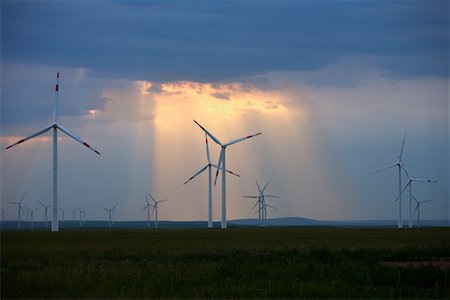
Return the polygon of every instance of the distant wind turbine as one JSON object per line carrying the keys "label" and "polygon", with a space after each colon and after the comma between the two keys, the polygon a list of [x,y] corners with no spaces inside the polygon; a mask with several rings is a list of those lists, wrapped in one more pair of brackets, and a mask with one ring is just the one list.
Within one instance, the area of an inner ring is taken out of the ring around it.
{"label": "distant wind turbine", "polygon": [[400,153],[398,157],[398,161],[395,164],[382,168],[370,173],[372,175],[381,171],[395,167],[399,168],[398,169],[398,204],[399,202],[398,209],[398,228],[402,228],[403,227],[402,214],[402,199],[401,197],[402,193],[401,180],[402,168],[408,177],[408,173],[406,169],[402,160],[403,152],[406,138],[406,134],[405,132],[402,145]]}
{"label": "distant wind turbine", "polygon": [[15,202],[14,201],[6,202],[12,204],[17,205],[18,215],[18,228],[21,228],[21,214],[23,210],[22,206],[22,202],[26,196],[27,193],[25,193],[19,201]]}
{"label": "distant wind turbine", "polygon": [[142,209],[141,213],[147,209],[147,228],[151,227],[150,226],[150,208],[154,207],[150,204],[150,203],[148,199],[148,195],[146,192],[145,197],[145,199],[147,203],[147,205]]}
{"label": "distant wind turbine", "polygon": [[58,70],[55,88],[55,92],[53,106],[53,123],[41,129],[35,133],[27,137],[26,137],[11,145],[6,147],[5,149],[8,149],[21,143],[45,133],[51,129],[52,129],[53,133],[53,191],[52,198],[53,196],[52,215],[52,224],[51,231],[55,232],[59,231],[58,213],[57,194],[57,131],[58,129],[73,139],[100,155],[100,153],[92,147],[79,137],[61,125],[57,123],[57,114],[59,91],[59,72]]}
{"label": "distant wind turbine", "polygon": [[[213,227],[212,214],[212,186],[211,171],[211,167],[213,167],[219,170],[219,167],[211,163],[208,142],[207,134],[205,132],[206,150],[206,154],[208,163],[201,169],[184,183],[184,185],[186,184],[207,169],[208,169],[208,228],[212,228]],[[228,170],[225,171],[233,175],[240,177],[241,176]]]}
{"label": "distant wind turbine", "polygon": [[261,134],[261,132],[251,135],[230,141],[230,142],[222,144],[221,142],[202,126],[198,122],[194,120],[195,123],[215,142],[220,146],[221,146],[221,150],[218,164],[217,165],[218,169],[216,173],[214,185],[216,183],[220,167],[222,170],[222,213],[221,228],[223,229],[227,228],[226,211],[226,149],[227,147],[237,143],[256,136]]}
{"label": "distant wind turbine", "polygon": [[435,183],[438,181],[434,180],[426,179],[422,179],[414,177],[409,177],[408,175],[408,182],[402,191],[402,194],[409,186],[409,228],[412,228],[413,226],[412,218],[413,216],[412,205],[412,201],[413,197],[412,190],[413,182],[431,183]]}
{"label": "distant wind turbine", "polygon": [[115,211],[115,210],[118,205],[118,203],[115,205],[110,209],[103,207],[101,207],[101,208],[109,213],[109,227],[113,226],[112,225],[112,216]]}
{"label": "distant wind turbine", "polygon": [[46,227],[48,227],[48,208],[52,207],[50,206],[52,205],[46,205],[40,201],[37,201],[43,206],[44,210],[45,226]]}
{"label": "distant wind turbine", "polygon": [[155,228],[158,228],[158,204],[162,202],[168,201],[168,199],[161,200],[157,201],[152,197],[150,193],[148,193],[148,194],[154,203],[153,208],[154,213],[155,211]]}
{"label": "distant wind turbine", "polygon": [[417,211],[417,227],[420,228],[420,205],[424,203],[431,202],[434,200],[425,200],[419,201],[412,195],[413,198],[416,203],[416,207],[414,211],[414,215],[415,215]]}
{"label": "distant wind turbine", "polygon": [[278,198],[278,196],[266,194],[264,193],[266,189],[269,184],[269,180],[261,190],[261,188],[257,180],[256,179],[256,184],[259,192],[258,196],[251,196],[245,195],[241,197],[246,198],[257,199],[257,201],[254,206],[253,209],[257,206],[258,206],[258,218],[261,222],[261,220],[265,220],[267,217],[267,207],[274,209],[276,209],[276,208],[270,205],[265,202],[265,198]]}
{"label": "distant wind turbine", "polygon": [[34,227],[34,212],[36,212],[40,208],[32,209],[26,206],[24,207],[29,211],[30,215],[30,221],[31,229],[35,228]]}
{"label": "distant wind turbine", "polygon": [[1,219],[2,217],[1,221],[3,222],[5,219],[5,212],[7,209],[7,207],[3,208],[2,206],[1,211]]}
{"label": "distant wind turbine", "polygon": [[79,224],[80,228],[82,226],[84,222],[84,218],[86,217],[86,213],[85,211],[81,209],[81,204],[79,207]]}

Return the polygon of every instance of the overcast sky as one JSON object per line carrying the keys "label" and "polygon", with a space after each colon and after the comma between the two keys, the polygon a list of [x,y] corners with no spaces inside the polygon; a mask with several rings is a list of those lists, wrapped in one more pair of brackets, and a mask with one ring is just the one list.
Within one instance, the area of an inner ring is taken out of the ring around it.
{"label": "overcast sky", "polygon": [[[419,200],[434,199],[422,207],[421,216],[425,219],[449,219],[449,1],[1,1],[1,124],[3,148],[50,123],[56,71],[61,71],[59,116],[60,123],[85,139],[102,153],[100,157],[61,134],[59,141],[59,203],[67,212],[81,205],[88,212],[88,219],[107,219],[107,213],[98,207],[118,205],[117,220],[143,220],[144,192],[150,192],[156,199],[168,198],[159,211],[160,218],[171,220],[207,220],[207,173],[203,174],[184,187],[183,183],[206,163],[204,136],[192,120],[197,120],[223,142],[261,131],[262,135],[230,147],[227,151],[227,167],[242,177],[227,179],[229,219],[254,217],[252,202],[239,196],[257,193],[255,179],[262,183],[271,180],[267,191],[281,198],[270,203],[279,209],[268,211],[269,217],[303,217],[327,220],[397,219],[397,172],[393,169],[369,176],[370,171],[395,163],[401,148],[403,134],[407,133],[404,161],[411,175],[440,181],[433,184],[417,184],[413,191]],[[49,134],[1,152],[1,195],[7,218],[15,218],[15,208],[5,202],[16,200],[28,191],[25,203],[32,208],[40,207],[37,201],[51,203],[51,138]],[[213,194],[215,221],[220,217],[220,178]],[[217,162],[219,148],[210,141],[212,159]],[[408,202],[405,198],[403,216],[407,216]]]}

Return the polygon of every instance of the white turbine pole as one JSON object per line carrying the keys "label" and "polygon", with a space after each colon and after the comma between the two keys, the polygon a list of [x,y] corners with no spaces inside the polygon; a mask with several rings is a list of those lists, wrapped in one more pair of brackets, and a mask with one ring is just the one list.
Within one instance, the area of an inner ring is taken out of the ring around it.
{"label": "white turbine pole", "polygon": [[402,209],[401,186],[401,167],[402,166],[398,165],[398,180],[399,182],[398,187],[399,193],[398,200],[399,198],[398,215],[398,228],[402,228],[403,227],[402,216]]}
{"label": "white turbine pole", "polygon": [[412,220],[412,185],[410,181],[409,183],[409,220],[408,227],[411,228],[413,227]]}
{"label": "white turbine pole", "polygon": [[209,164],[208,167],[208,228],[213,228],[212,213],[212,180],[211,176],[212,176],[211,168],[211,164]]}
{"label": "white turbine pole", "polygon": [[226,147],[223,147],[222,162],[222,215],[221,226],[222,230],[227,228],[226,209],[226,171],[225,173],[226,165],[226,155],[225,151]]}
{"label": "white turbine pole", "polygon": [[57,199],[57,129],[55,125],[53,128],[53,195],[52,218],[51,231],[54,232],[58,232],[59,230],[58,218]]}

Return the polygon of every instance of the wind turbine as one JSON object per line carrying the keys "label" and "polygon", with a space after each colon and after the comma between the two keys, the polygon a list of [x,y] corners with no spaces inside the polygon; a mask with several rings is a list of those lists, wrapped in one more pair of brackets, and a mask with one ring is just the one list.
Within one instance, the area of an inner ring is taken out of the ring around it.
{"label": "wind turbine", "polygon": [[148,195],[146,194],[145,194],[147,205],[142,209],[141,213],[145,210],[147,209],[147,228],[151,227],[150,226],[150,208],[154,207],[150,204],[150,203],[148,199]]}
{"label": "wind turbine", "polygon": [[259,196],[249,196],[245,195],[241,197],[247,198],[258,199],[253,208],[255,208],[258,204],[258,216],[259,220],[265,220],[267,217],[267,207],[271,208],[276,209],[276,208],[268,204],[266,204],[265,200],[266,196],[268,198],[278,198],[278,196],[273,195],[269,195],[264,193],[269,183],[269,180],[261,190],[261,188],[257,180],[256,179],[256,184],[259,192]]}
{"label": "wind turbine", "polygon": [[408,176],[408,182],[402,191],[402,194],[409,186],[409,228],[411,228],[413,227],[412,216],[413,218],[412,203],[413,196],[412,192],[412,188],[413,182],[419,182],[434,183],[438,182],[436,180],[422,179]]}
{"label": "wind turbine", "polygon": [[106,211],[108,211],[109,215],[109,227],[111,227],[112,223],[112,215],[115,211],[116,206],[117,208],[118,203],[110,209],[104,207],[100,207]]}
{"label": "wind turbine", "polygon": [[417,211],[417,227],[420,228],[420,205],[424,203],[431,202],[434,200],[425,200],[419,201],[414,197],[416,196],[412,195],[413,198],[416,203],[416,207],[414,211],[414,215],[415,215]]}
{"label": "wind turbine", "polygon": [[86,213],[85,211],[81,209],[81,204],[79,207],[79,217],[80,219],[79,224],[80,228],[84,222],[83,216],[85,219]]}
{"label": "wind turbine", "polygon": [[154,213],[155,211],[155,228],[158,228],[158,204],[162,202],[168,201],[168,199],[161,200],[157,201],[152,197],[150,193],[147,194],[151,197],[151,198],[154,203],[153,208]]}
{"label": "wind turbine", "polygon": [[73,221],[76,222],[76,207],[74,207],[74,209],[69,212],[72,212],[73,214]]}
{"label": "wind turbine", "polygon": [[251,135],[233,140],[227,143],[222,144],[219,140],[215,137],[196,121],[193,121],[216,143],[221,146],[221,150],[218,164],[217,165],[218,168],[216,172],[214,186],[216,183],[220,167],[222,170],[222,213],[221,228],[223,229],[227,228],[226,213],[226,149],[227,147],[237,143],[253,137],[261,134],[261,132]]}
{"label": "wind turbine", "polygon": [[[219,170],[219,167],[211,163],[209,150],[207,134],[205,132],[206,150],[206,154],[208,163],[201,169],[184,183],[184,185],[186,184],[207,169],[208,169],[208,228],[212,228],[213,227],[212,214],[212,187],[211,170],[212,166],[213,167]],[[233,175],[240,177],[241,176],[228,170],[225,171]]]}
{"label": "wind turbine", "polygon": [[53,123],[41,129],[35,133],[27,137],[26,137],[11,145],[6,147],[5,149],[8,149],[21,143],[45,133],[51,129],[53,133],[53,191],[52,195],[53,199],[52,212],[52,224],[51,231],[55,232],[59,231],[58,213],[57,194],[57,131],[58,129],[76,141],[100,155],[100,153],[79,137],[58,123],[57,120],[58,113],[57,113],[59,93],[59,72],[58,70],[55,88],[55,92],[53,106]]}
{"label": "wind turbine", "polygon": [[36,212],[36,211],[40,209],[38,208],[34,209],[34,210],[24,205],[24,206],[30,213],[31,229],[35,228],[34,227],[34,212]]}
{"label": "wind turbine", "polygon": [[50,206],[52,205],[46,205],[40,201],[38,202],[43,206],[44,210],[45,224],[46,229],[48,226],[48,208],[52,207]]}
{"label": "wind turbine", "polygon": [[372,175],[381,171],[395,167],[399,168],[398,169],[398,198],[399,202],[398,211],[398,228],[402,228],[403,227],[402,214],[402,199],[401,197],[402,193],[401,180],[402,168],[408,177],[408,173],[406,169],[402,160],[403,152],[406,138],[406,134],[405,132],[402,145],[400,153],[398,157],[398,161],[395,164],[382,168],[370,173]]}
{"label": "wind turbine", "polygon": [[2,206],[1,211],[1,219],[2,217],[1,221],[3,222],[5,219],[5,212],[7,209],[7,207],[3,208]]}
{"label": "wind turbine", "polygon": [[22,202],[26,196],[27,193],[25,193],[19,201],[15,202],[14,201],[6,202],[12,204],[17,205],[18,213],[18,228],[21,228],[21,213],[23,210],[22,206]]}

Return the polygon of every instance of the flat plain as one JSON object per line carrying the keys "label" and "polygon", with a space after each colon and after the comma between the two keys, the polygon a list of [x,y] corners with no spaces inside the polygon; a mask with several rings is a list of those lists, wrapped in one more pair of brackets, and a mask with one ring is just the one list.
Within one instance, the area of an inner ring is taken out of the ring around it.
{"label": "flat plain", "polygon": [[450,228],[423,228],[417,229],[304,227],[291,228],[230,228],[226,230],[214,229],[121,229],[67,230],[56,233],[38,230],[32,231],[1,230],[1,299],[18,298],[74,298],[78,299],[151,298],[258,298],[425,298],[450,299]]}

